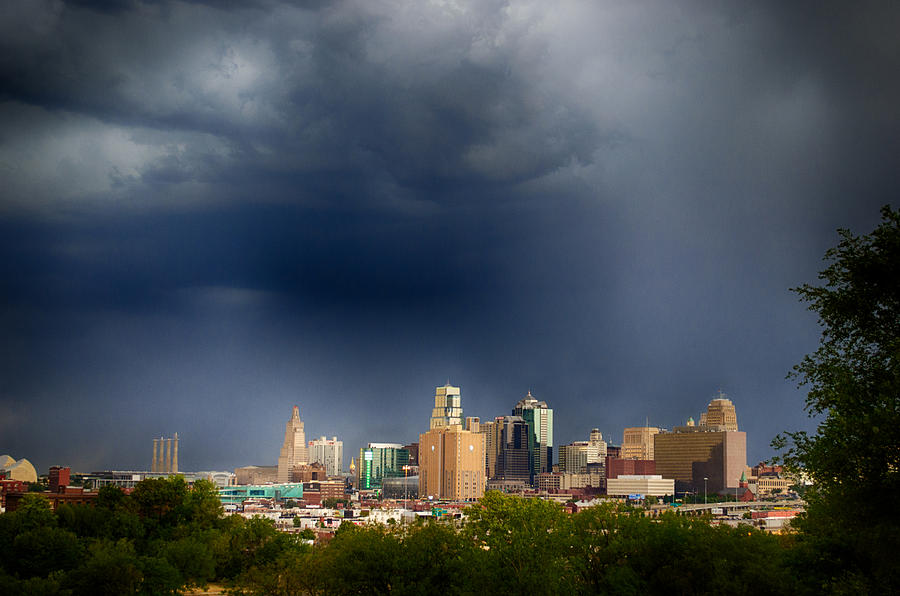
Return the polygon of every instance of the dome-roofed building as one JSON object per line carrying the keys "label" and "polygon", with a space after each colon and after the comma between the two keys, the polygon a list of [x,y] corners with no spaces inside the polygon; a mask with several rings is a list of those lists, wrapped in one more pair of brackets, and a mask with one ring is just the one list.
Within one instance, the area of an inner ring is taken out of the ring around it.
{"label": "dome-roofed building", "polygon": [[37,482],[37,474],[33,465],[26,459],[15,460],[14,458],[8,455],[2,455],[0,458],[0,475],[8,479],[32,483]]}

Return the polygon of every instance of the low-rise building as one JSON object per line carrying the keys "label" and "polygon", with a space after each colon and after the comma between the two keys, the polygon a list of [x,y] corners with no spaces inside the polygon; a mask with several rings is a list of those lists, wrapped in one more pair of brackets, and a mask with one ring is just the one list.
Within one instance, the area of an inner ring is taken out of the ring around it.
{"label": "low-rise building", "polygon": [[290,499],[297,500],[303,499],[303,483],[282,483],[280,484],[252,485],[243,485],[220,488],[219,497],[223,505],[240,505],[250,499],[270,499],[276,501],[282,501]]}
{"label": "low-rise building", "polygon": [[607,480],[607,495],[618,497],[627,497],[631,495],[654,496],[661,496],[674,495],[675,489],[675,479],[666,479],[656,473],[655,475],[620,475],[616,478]]}

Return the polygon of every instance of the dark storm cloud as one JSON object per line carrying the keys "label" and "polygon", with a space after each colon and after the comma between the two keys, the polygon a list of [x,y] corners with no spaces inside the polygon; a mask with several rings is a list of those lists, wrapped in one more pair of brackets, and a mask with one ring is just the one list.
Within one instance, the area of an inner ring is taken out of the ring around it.
{"label": "dark storm cloud", "polygon": [[767,440],[782,429],[802,426],[802,396],[782,377],[815,343],[815,323],[786,289],[812,278],[837,226],[871,229],[880,205],[896,199],[900,90],[896,3],[766,4],[519,2],[57,2],[7,3],[0,14],[0,300],[3,335],[0,374],[0,426],[8,451],[44,467],[64,456],[51,437],[77,435],[61,423],[40,430],[38,445],[29,430],[51,413],[79,420],[77,466],[146,466],[146,437],[177,430],[187,446],[185,465],[197,468],[271,462],[291,404],[299,401],[309,435],[342,435],[349,455],[367,440],[413,440],[428,412],[431,388],[448,378],[462,385],[467,414],[502,415],[528,389],[557,408],[557,444],[583,438],[593,425],[620,441],[622,427],[645,421],[669,426],[697,413],[720,386],[735,398],[752,459],[768,455]]}

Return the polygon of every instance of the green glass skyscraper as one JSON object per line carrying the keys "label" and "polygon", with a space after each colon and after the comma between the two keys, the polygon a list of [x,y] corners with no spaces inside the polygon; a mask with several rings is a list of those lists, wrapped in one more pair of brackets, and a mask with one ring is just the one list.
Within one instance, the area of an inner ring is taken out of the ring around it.
{"label": "green glass skyscraper", "polygon": [[390,443],[370,443],[367,447],[360,449],[358,472],[360,490],[381,489],[383,477],[404,477],[403,467],[409,464],[409,451],[400,444]]}
{"label": "green glass skyscraper", "polygon": [[544,401],[539,401],[528,391],[527,395],[515,405],[512,411],[512,416],[521,416],[529,426],[529,449],[531,469],[531,480],[533,484],[534,477],[538,474],[552,471],[553,423],[553,412]]}

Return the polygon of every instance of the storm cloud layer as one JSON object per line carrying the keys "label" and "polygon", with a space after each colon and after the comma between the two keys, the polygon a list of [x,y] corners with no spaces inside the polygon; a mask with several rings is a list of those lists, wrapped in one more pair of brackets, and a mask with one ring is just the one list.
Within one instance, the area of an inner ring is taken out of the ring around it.
{"label": "storm cloud layer", "polygon": [[787,289],[814,279],[838,226],[868,232],[882,204],[895,203],[900,151],[900,19],[897,3],[501,2],[497,1],[187,2],[4,2],[0,16],[0,451],[31,459],[41,471],[58,462],[79,470],[150,467],[151,438],[179,432],[184,469],[222,469],[274,462],[291,405],[299,403],[309,436],[339,435],[348,457],[367,441],[413,441],[426,427],[434,387],[448,380],[462,387],[464,413],[485,418],[506,414],[528,389],[556,409],[556,444],[583,439],[594,426],[618,444],[623,427],[645,423],[669,427],[697,414],[720,388],[734,400],[752,463],[772,454],[767,444],[777,432],[811,426],[802,411],[803,395],[784,375],[817,343],[817,322]]}

